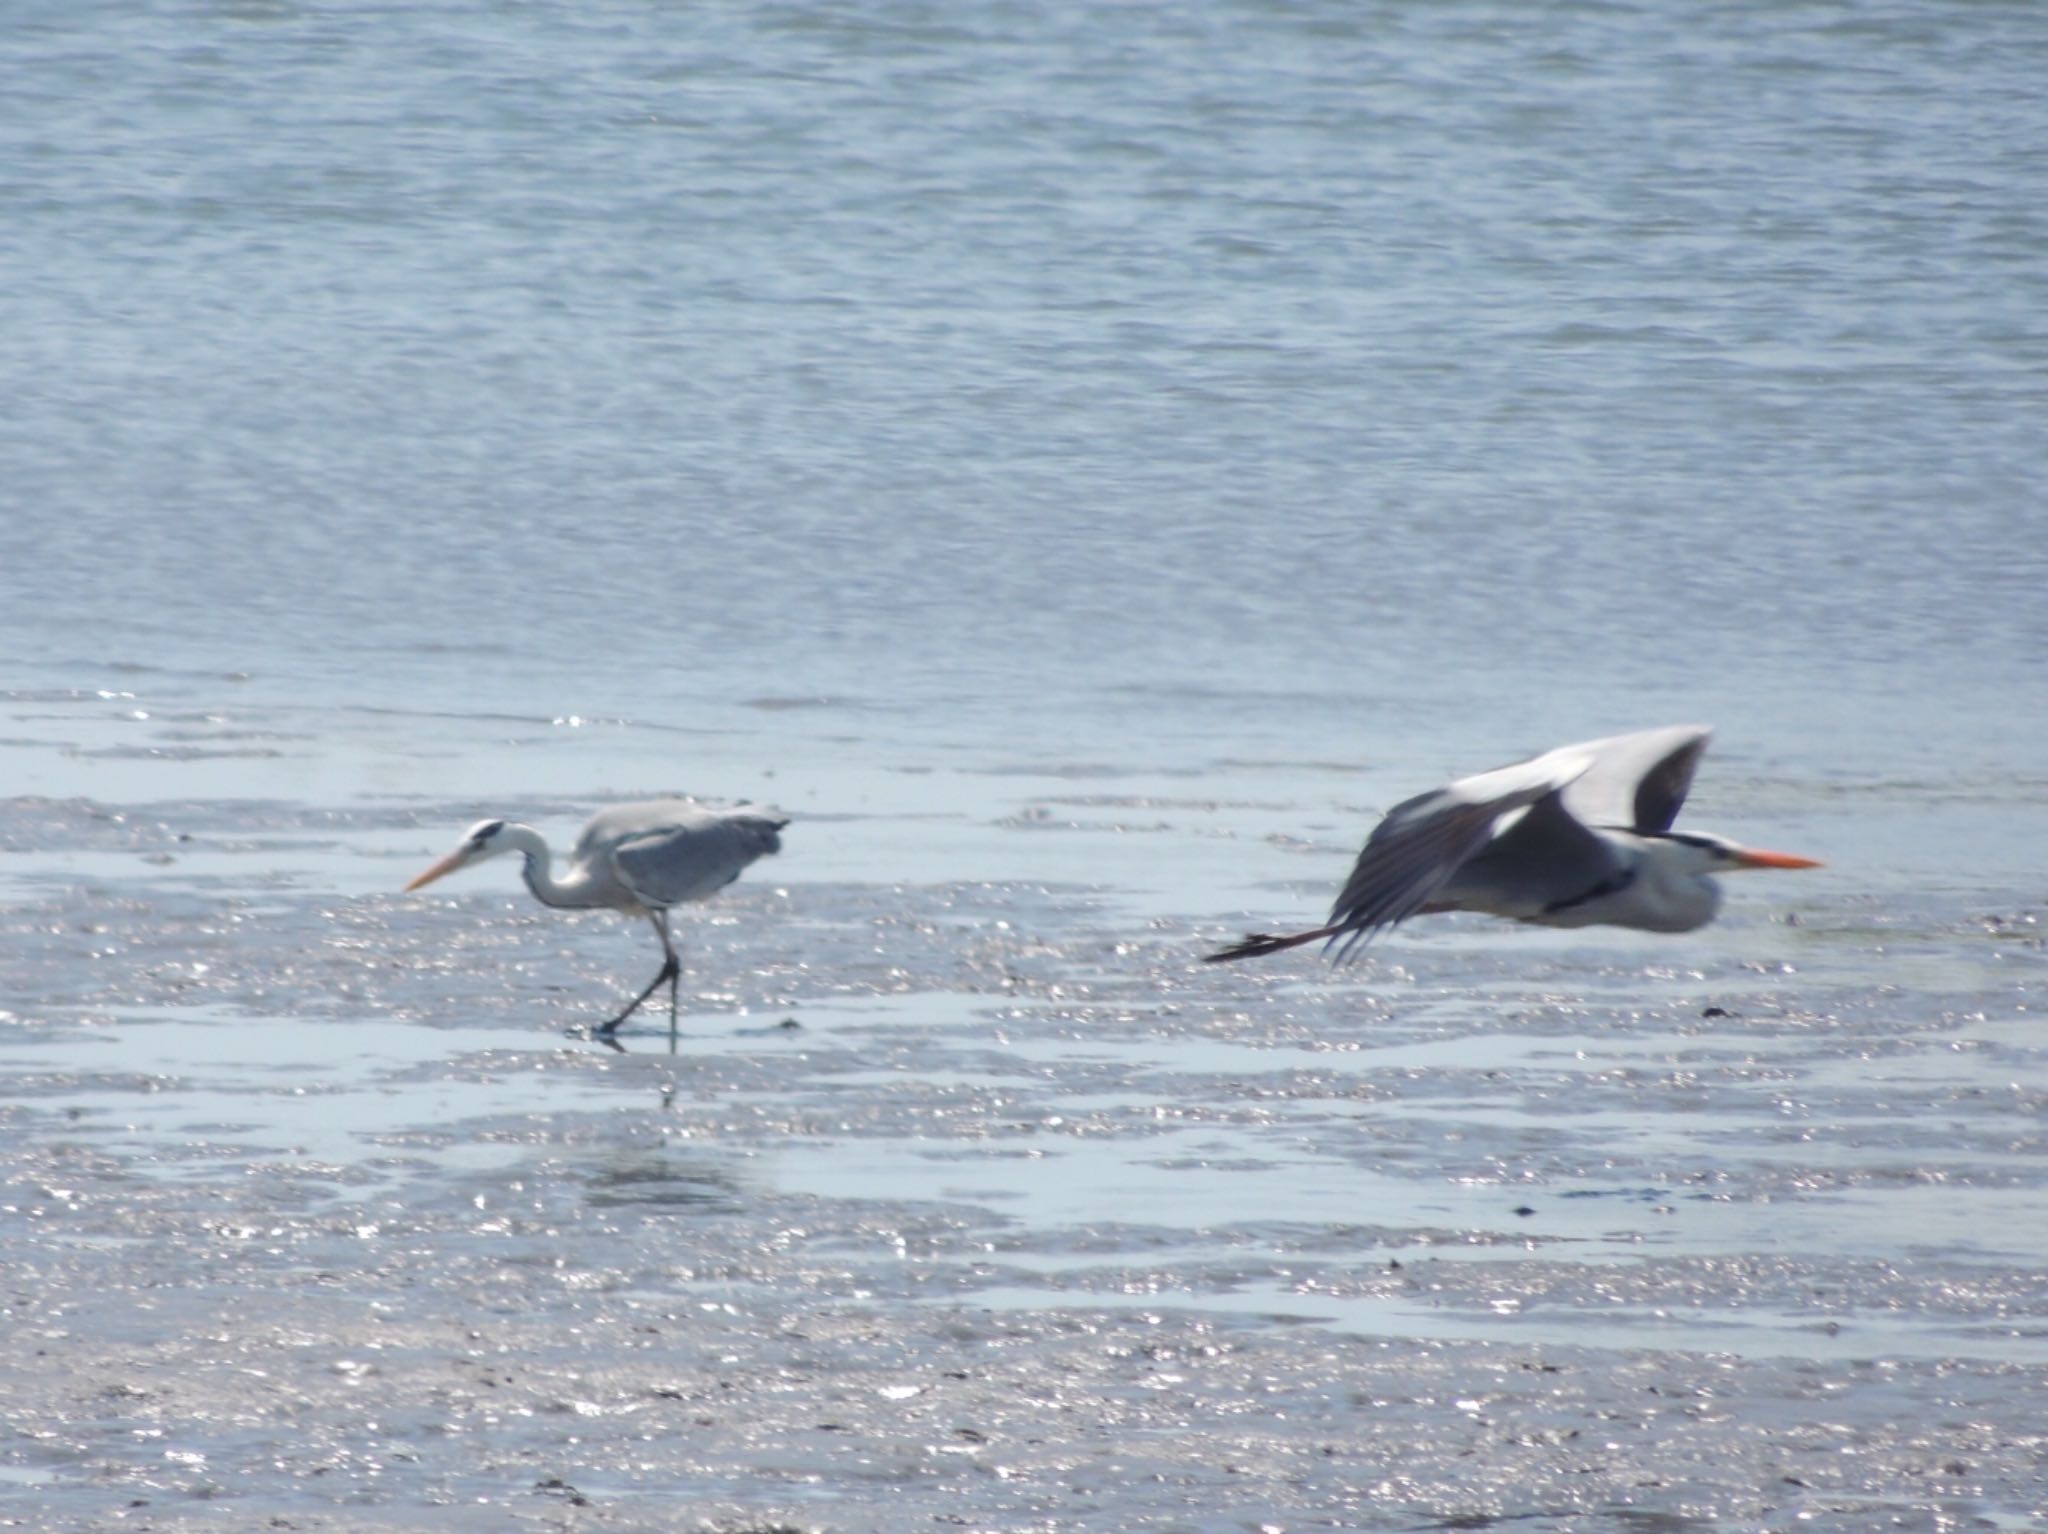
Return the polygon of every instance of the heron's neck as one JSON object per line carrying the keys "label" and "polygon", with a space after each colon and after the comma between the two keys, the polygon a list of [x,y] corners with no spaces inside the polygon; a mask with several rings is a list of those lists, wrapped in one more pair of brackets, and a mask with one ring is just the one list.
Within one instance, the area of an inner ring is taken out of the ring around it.
{"label": "heron's neck", "polygon": [[1645,838],[1642,846],[1646,855],[1638,865],[1639,874],[1654,895],[1655,906],[1662,920],[1670,924],[1661,930],[1687,931],[1710,922],[1718,912],[1723,893],[1711,870],[1690,847],[1656,838]]}
{"label": "heron's neck", "polygon": [[561,908],[582,908],[590,904],[585,891],[586,880],[572,873],[570,877],[558,881],[552,874],[552,856],[547,844],[537,831],[525,825],[511,825],[501,834],[508,849],[522,856],[522,876],[536,898],[546,905]]}

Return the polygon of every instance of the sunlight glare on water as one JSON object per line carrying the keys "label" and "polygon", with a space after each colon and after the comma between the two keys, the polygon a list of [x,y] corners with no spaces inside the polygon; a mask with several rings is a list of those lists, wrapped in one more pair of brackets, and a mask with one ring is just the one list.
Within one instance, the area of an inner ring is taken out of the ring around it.
{"label": "sunlight glare on water", "polygon": [[[399,7],[21,2],[0,37],[0,356],[15,387],[0,420],[0,1193],[23,1364],[0,1378],[1,1472],[51,1533],[230,1494],[247,1524],[397,1517],[416,1506],[478,1534],[571,1505],[645,1526],[809,1527],[820,1498],[852,1534],[924,1524],[1367,1528],[2036,1526],[2046,1519],[2025,1411],[2045,1365],[2041,848],[2048,843],[2048,576],[2038,492],[2048,477],[2048,14],[2031,7],[1330,4]],[[1731,879],[1721,922],[1681,938],[1418,920],[1339,973],[1304,951],[1241,967],[1196,962],[1229,934],[1316,920],[1381,812],[1435,783],[1569,740],[1687,719],[1717,726],[1684,822],[1826,859],[1824,870]],[[579,1037],[652,970],[646,923],[539,909],[502,864],[408,897],[401,886],[480,816],[525,818],[561,847],[602,804],[675,792],[780,805],[786,850],[675,923],[685,967],[678,1053],[659,1018],[609,1053]]]}

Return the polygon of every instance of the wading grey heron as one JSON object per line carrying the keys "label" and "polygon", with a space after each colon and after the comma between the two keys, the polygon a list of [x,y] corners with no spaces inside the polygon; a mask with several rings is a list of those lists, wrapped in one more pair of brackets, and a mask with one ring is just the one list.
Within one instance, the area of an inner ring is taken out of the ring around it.
{"label": "wading grey heron", "polygon": [[677,1027],[679,960],[667,924],[671,905],[707,899],[735,880],[757,858],[780,851],[779,833],[789,822],[782,814],[753,805],[714,810],[685,800],[659,800],[624,804],[598,813],[585,825],[573,849],[563,878],[553,876],[551,852],[541,835],[528,825],[493,818],[472,826],[455,849],[412,879],[405,889],[414,891],[462,868],[507,853],[521,854],[525,883],[542,904],[563,909],[609,908],[650,920],[665,955],[659,973],[622,1011],[593,1030],[616,1048],[615,1032],[665,981],[669,987],[672,1047]]}
{"label": "wading grey heron", "polygon": [[1712,921],[1722,898],[1714,874],[1744,868],[1802,869],[1822,866],[1812,858],[1748,848],[1716,835],[1671,830],[1711,732],[1704,726],[1672,726],[1563,746],[1526,761],[1460,779],[1396,805],[1372,831],[1324,926],[1284,935],[1254,934],[1206,957],[1208,962],[1234,961],[1324,939],[1341,963],[1374,934],[1421,912],[1472,911],[1556,927],[1613,925],[1657,932],[1691,931]]}

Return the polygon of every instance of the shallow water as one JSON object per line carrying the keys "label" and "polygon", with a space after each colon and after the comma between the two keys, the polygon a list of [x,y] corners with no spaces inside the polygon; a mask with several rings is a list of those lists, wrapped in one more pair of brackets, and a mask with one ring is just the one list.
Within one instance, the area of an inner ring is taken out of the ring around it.
{"label": "shallow water", "polygon": [[[0,1021],[0,1127],[19,1335],[40,1351],[7,1377],[13,1461],[47,1528],[83,1527],[137,1501],[168,1525],[224,1496],[251,1513],[339,1526],[429,1504],[466,1526],[530,1504],[660,1522],[679,1505],[734,1527],[901,1528],[904,1511],[1007,1529],[1066,1512],[1189,1528],[1384,1527],[1538,1519],[1602,1526],[2022,1527],[2042,1514],[2026,1402],[2048,1368],[2041,912],[2005,891],[1851,890],[1842,879],[1735,885],[1722,923],[1678,941],[1446,921],[1394,935],[1342,972],[1309,957],[1223,971],[1197,961],[1246,904],[1308,910],[1344,854],[1263,843],[1256,825],[1312,818],[1313,766],[1294,771],[1299,800],[1053,791],[1074,774],[931,769],[906,804],[883,771],[857,813],[798,815],[785,855],[679,922],[688,963],[678,1050],[656,1014],[607,1051],[582,1033],[653,958],[631,923],[543,911],[489,869],[431,898],[394,893],[473,813],[437,776],[439,744],[496,727],[455,718],[386,737],[336,715],[334,756],[370,782],[418,769],[419,792],[277,793],[268,760],[209,766],[210,798],[172,761],[138,800],[14,798],[1,815],[10,1003]],[[19,772],[50,775],[95,699],[13,702]],[[519,759],[536,785],[572,777],[581,734],[543,730]],[[565,833],[583,806],[540,788],[505,804]],[[887,847],[929,875],[876,884],[852,866]],[[1240,865],[1264,845],[1304,872],[1246,887]],[[961,851],[1040,878],[946,879]],[[1783,819],[1814,813],[1781,789]]]}
{"label": "shallow water", "polygon": [[[571,1525],[769,1529],[2017,1529],[2048,1524],[2035,1405],[2048,1383],[2048,1066],[2040,1033],[2048,801],[2043,540],[2048,25],[2028,6],[1730,9],[1317,6],[446,7],[365,15],[316,3],[23,8],[0,42],[17,89],[0,101],[0,357],[19,387],[0,425],[0,1295],[0,1515],[26,1529]],[[1731,880],[1723,921],[1684,939],[1417,922],[1341,972],[1305,953],[1226,971],[1196,961],[1227,934],[1318,916],[1378,812],[1437,779],[1569,739],[1692,717],[1719,724],[1687,821],[1827,858],[1813,874]],[[778,802],[796,818],[783,855],[678,923],[688,967],[678,1049],[654,1016],[614,1054],[583,1034],[653,968],[643,930],[537,909],[502,869],[406,897],[401,884],[482,814],[526,817],[560,843],[601,803],[673,791]]]}

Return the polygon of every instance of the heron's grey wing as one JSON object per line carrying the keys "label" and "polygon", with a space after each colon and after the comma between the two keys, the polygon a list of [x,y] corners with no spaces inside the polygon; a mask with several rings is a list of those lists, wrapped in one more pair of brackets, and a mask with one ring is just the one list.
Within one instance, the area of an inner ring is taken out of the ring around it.
{"label": "heron's grey wing", "polygon": [[1565,908],[1612,888],[1628,874],[1615,845],[1580,821],[1566,803],[1570,789],[1545,793],[1455,871],[1437,895],[1443,906],[1526,920]]}
{"label": "heron's grey wing", "polygon": [[702,824],[718,817],[721,812],[687,799],[663,799],[622,803],[606,809],[593,816],[582,829],[572,853],[572,858],[606,860],[613,849],[629,839],[674,828]]}
{"label": "heron's grey wing", "polygon": [[690,814],[670,824],[625,837],[610,849],[609,858],[620,879],[642,903],[656,908],[706,898],[733,881],[755,859],[780,851],[779,831],[789,823],[786,818],[762,810],[706,811],[692,806]]}
{"label": "heron's grey wing", "polygon": [[1587,824],[1622,827],[1649,834],[1668,831],[1685,801],[1696,768],[1709,740],[1711,727],[1688,725],[1667,727],[1587,742],[1575,749],[1591,754],[1594,764],[1566,791],[1567,808]]}
{"label": "heron's grey wing", "polygon": [[1501,831],[1503,820],[1567,786],[1590,766],[1590,758],[1562,748],[1524,762],[1466,778],[1396,805],[1373,831],[1332,908],[1329,924],[1345,929],[1331,940],[1339,963],[1376,932],[1396,924],[1422,909]]}

